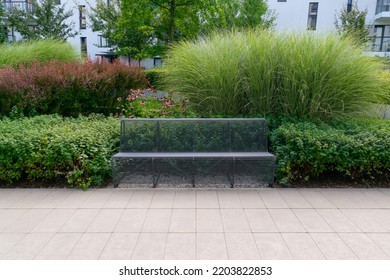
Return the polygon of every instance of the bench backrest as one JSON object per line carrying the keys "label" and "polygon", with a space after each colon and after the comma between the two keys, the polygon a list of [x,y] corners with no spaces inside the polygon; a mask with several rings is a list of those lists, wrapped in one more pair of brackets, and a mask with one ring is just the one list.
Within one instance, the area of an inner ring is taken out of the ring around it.
{"label": "bench backrest", "polygon": [[227,119],[217,118],[215,119],[122,119],[121,124],[121,151],[126,152],[263,152],[267,151],[266,120],[261,118],[241,119]]}

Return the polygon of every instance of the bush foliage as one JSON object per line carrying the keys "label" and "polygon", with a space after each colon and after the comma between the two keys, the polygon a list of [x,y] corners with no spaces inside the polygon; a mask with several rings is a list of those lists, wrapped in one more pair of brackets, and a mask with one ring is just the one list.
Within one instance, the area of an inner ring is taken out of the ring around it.
{"label": "bush foliage", "polygon": [[119,143],[119,121],[114,118],[107,118],[96,116],[74,118],[64,118],[55,116],[40,116],[32,118],[25,118],[13,120],[7,119],[0,120],[0,177],[0,181],[10,183],[20,180],[45,180],[66,179],[71,186],[79,187],[85,189],[92,185],[101,185],[111,172],[110,158],[117,150]]}
{"label": "bush foliage", "polygon": [[77,53],[73,47],[68,43],[62,40],[48,39],[44,40],[39,40],[24,42],[18,42],[10,45],[4,44],[0,45],[0,68],[9,66],[13,67],[17,67],[20,65],[29,65],[32,63],[37,61],[42,63],[47,62],[52,60],[63,61],[69,61],[76,60],[79,58]]}
{"label": "bush foliage", "polygon": [[274,128],[270,133],[271,150],[277,157],[276,178],[284,184],[294,180],[307,180],[315,178],[330,172],[334,175],[340,175],[347,179],[354,180],[369,180],[390,179],[390,120],[358,119],[342,120],[334,120],[329,123],[304,121],[279,121],[280,125],[274,124]]}
{"label": "bush foliage", "polygon": [[195,42],[184,42],[174,46],[169,54],[163,77],[166,88],[187,98],[200,113],[230,115],[284,114],[291,116],[318,118],[345,115],[362,115],[373,107],[369,104],[379,102],[379,95],[383,94],[383,81],[377,74],[382,65],[376,58],[365,56],[361,49],[345,38],[334,35],[317,35],[309,33],[297,34],[280,34],[263,31],[235,31],[227,33],[218,33]]}
{"label": "bush foliage", "polygon": [[118,105],[118,98],[125,99],[129,94],[131,88],[137,88],[145,85],[145,77],[141,70],[137,68],[132,68],[122,64],[94,63],[90,61],[84,63],[72,62],[63,62],[52,61],[44,64],[36,62],[28,66],[21,66],[17,69],[9,67],[0,70],[0,113],[7,115],[15,105],[19,111],[21,111],[28,115],[35,114],[52,114],[56,113],[66,116],[77,116],[78,114],[101,113],[107,114],[116,112]]}

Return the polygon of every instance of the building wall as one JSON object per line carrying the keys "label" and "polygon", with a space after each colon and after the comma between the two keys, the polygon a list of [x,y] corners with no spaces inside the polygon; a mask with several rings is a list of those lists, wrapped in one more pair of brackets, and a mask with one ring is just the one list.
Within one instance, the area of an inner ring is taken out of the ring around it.
{"label": "building wall", "polygon": [[[277,17],[276,20],[276,30],[281,31],[302,31],[307,29],[309,6],[310,2],[318,2],[318,7],[317,26],[316,30],[322,32],[330,32],[335,31],[335,16],[342,10],[343,6],[346,6],[348,1],[346,0],[286,0],[286,2],[280,2],[277,0],[268,0],[269,8],[274,11]],[[359,0],[358,5],[360,10],[368,9],[368,13],[366,22],[371,25],[374,21],[376,5],[376,0]]]}

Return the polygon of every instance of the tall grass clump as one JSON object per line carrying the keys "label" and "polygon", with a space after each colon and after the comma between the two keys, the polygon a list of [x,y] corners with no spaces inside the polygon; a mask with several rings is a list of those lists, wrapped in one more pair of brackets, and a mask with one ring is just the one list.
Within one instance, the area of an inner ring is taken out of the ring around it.
{"label": "tall grass clump", "polygon": [[7,66],[16,67],[20,65],[29,65],[35,61],[43,62],[47,62],[52,60],[63,61],[70,61],[75,60],[79,57],[76,51],[69,43],[61,40],[51,39],[44,40],[39,40],[23,42],[17,42],[10,45],[4,44],[0,44],[0,69]]}
{"label": "tall grass clump", "polygon": [[334,34],[322,35],[307,33],[299,34],[287,33],[281,34],[257,30],[235,31],[214,34],[195,42],[181,42],[171,49],[162,79],[167,89],[188,98],[198,112],[209,114],[238,115],[255,115],[273,113],[302,117],[326,117],[334,115],[353,115],[367,113],[372,103],[376,103],[383,92],[383,80],[376,75],[383,65],[377,59],[363,54],[362,50],[347,38],[342,38]]}

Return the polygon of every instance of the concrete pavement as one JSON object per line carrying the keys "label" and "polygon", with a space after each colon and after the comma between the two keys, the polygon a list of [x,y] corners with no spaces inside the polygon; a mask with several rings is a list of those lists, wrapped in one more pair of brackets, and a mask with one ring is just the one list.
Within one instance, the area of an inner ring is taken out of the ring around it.
{"label": "concrete pavement", "polygon": [[123,189],[104,188],[85,191],[70,189],[0,189],[0,259],[62,259],[186,259],[317,259],[390,259],[390,189],[209,189]]}

